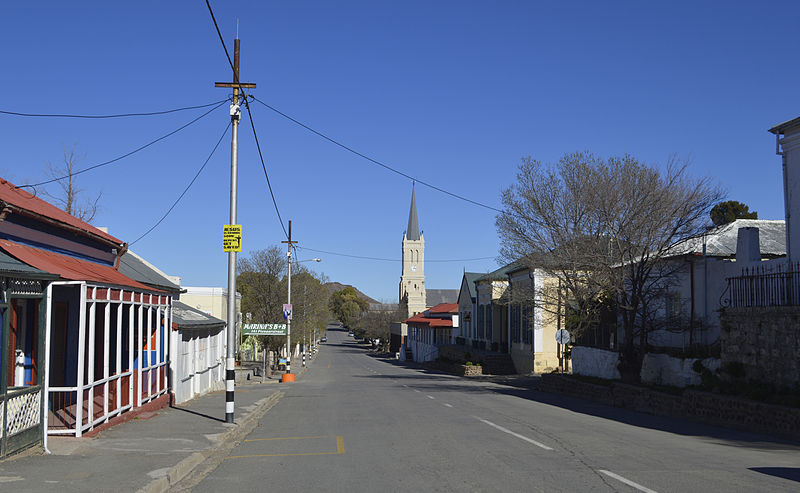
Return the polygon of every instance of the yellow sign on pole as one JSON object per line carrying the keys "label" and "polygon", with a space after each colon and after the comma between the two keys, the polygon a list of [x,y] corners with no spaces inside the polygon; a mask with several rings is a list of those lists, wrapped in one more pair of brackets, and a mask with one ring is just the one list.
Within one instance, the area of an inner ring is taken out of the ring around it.
{"label": "yellow sign on pole", "polygon": [[237,224],[233,225],[223,225],[223,252],[242,252],[242,226]]}

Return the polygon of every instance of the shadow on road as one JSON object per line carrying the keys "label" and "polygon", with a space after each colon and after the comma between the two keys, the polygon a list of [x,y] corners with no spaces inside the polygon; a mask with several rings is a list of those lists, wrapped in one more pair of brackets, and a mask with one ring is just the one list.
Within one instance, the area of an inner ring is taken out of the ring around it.
{"label": "shadow on road", "polygon": [[[800,451],[800,442],[753,432],[741,431],[677,418],[652,415],[606,405],[574,397],[538,391],[539,376],[509,376],[457,377],[423,367],[417,363],[406,362],[384,357],[374,358],[390,365],[414,371],[407,375],[363,375],[359,378],[378,378],[413,381],[413,388],[422,390],[479,393],[494,393],[524,399],[574,412],[598,417],[634,426],[688,436],[703,437],[722,445],[733,446],[745,446],[767,450],[785,450]],[[760,468],[759,472],[775,471],[800,476],[800,469],[780,468]]]}
{"label": "shadow on road", "polygon": [[800,468],[780,467],[754,467],[749,469],[753,471],[797,482],[800,482]]}

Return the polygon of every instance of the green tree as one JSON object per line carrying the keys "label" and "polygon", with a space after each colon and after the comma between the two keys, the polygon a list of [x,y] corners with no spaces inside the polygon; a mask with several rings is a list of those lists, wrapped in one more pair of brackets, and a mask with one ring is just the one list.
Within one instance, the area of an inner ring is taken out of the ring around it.
{"label": "green tree", "polygon": [[369,308],[369,304],[358,296],[358,292],[352,287],[349,286],[332,294],[328,305],[331,313],[335,318],[343,324],[348,327],[365,311]]}
{"label": "green tree", "polygon": [[711,219],[715,226],[720,226],[734,221],[737,219],[758,219],[758,214],[756,211],[750,212],[747,205],[737,201],[729,200],[717,204],[711,209],[710,214]]}

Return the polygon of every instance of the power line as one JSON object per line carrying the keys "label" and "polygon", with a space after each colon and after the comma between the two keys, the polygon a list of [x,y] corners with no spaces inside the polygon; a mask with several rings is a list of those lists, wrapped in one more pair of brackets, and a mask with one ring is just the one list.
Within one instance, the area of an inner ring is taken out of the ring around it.
{"label": "power line", "polygon": [[[141,146],[134,150],[113,159],[89,167],[75,172],[71,174],[73,176],[79,175],[88,171],[108,165],[130,156],[151,146],[156,143],[169,137],[191,125],[209,114],[224,104],[228,100],[226,99],[201,115],[195,118],[189,122],[170,132],[146,144]],[[59,177],[33,184],[16,186],[16,188],[35,187],[55,182],[69,177],[70,175]]]}
{"label": "power line", "polygon": [[255,100],[274,112],[324,139],[372,163],[406,178],[457,199],[500,213],[506,213],[505,211],[471,199],[449,191],[442,188],[426,182],[392,167],[382,162],[368,156],[318,131],[270,105],[253,96],[250,96]]}
{"label": "power line", "polygon": [[68,114],[49,114],[16,112],[4,110],[0,110],[0,114],[13,115],[11,116],[34,117],[65,118],[96,119],[104,119],[130,117],[162,115],[172,113],[189,110],[206,108],[227,101],[227,99],[223,100],[201,105],[183,107],[166,110],[150,112],[114,114],[102,115]]}
{"label": "power line", "polygon": [[[358,259],[379,261],[400,262],[400,259],[392,258],[385,258],[365,256],[355,255],[329,251],[315,249],[298,245],[297,248],[314,252],[340,256]],[[444,262],[460,262],[475,261],[495,259],[497,257],[481,257],[477,258],[457,259],[425,259],[425,262],[441,263]]]}
{"label": "power line", "polygon": [[212,150],[200,168],[187,186],[162,217],[148,230],[134,241],[130,243],[131,246],[146,236],[162,223],[177,205],[191,187],[202,172],[212,157],[230,128],[231,124],[229,121],[227,126]]}
{"label": "power line", "polygon": [[[286,238],[288,239],[288,234],[280,213],[268,174],[253,120],[247,95],[244,90],[244,88],[240,88],[250,121],[263,171],[266,179],[269,191],[277,217]],[[226,46],[224,39],[222,35],[211,6],[209,0],[206,0],[206,4],[227,59],[234,75],[234,84],[239,84],[238,75]]]}

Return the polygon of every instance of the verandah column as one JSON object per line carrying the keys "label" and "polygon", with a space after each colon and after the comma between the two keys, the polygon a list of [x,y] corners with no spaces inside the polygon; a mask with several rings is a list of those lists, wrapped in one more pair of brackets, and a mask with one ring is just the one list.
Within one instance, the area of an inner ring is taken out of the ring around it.
{"label": "verandah column", "polygon": [[83,404],[83,389],[85,352],[86,324],[86,302],[87,298],[86,294],[87,288],[86,284],[80,284],[79,311],[78,334],[78,357],[77,361],[75,414],[76,418],[76,437],[82,436]]}

